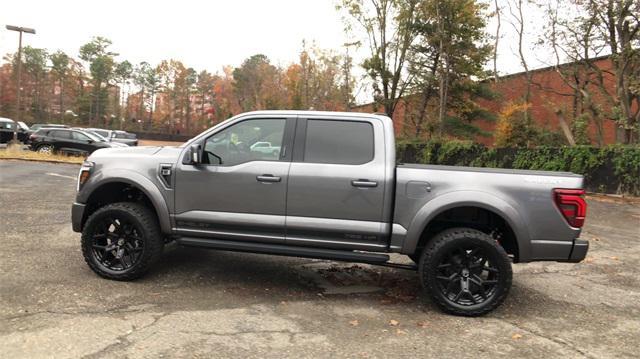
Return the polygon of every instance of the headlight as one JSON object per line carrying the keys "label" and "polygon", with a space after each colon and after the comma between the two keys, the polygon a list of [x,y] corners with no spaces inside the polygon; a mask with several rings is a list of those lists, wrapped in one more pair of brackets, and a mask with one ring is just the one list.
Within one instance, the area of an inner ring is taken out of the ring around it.
{"label": "headlight", "polygon": [[94,163],[90,161],[84,161],[78,175],[77,186],[77,191],[79,191],[89,178],[91,174],[91,172],[94,166]]}

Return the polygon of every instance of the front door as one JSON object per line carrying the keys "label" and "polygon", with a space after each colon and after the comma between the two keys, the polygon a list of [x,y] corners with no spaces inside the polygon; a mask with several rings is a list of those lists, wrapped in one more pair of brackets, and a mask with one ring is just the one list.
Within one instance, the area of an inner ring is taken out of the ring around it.
{"label": "front door", "polygon": [[82,153],[92,153],[95,149],[94,140],[89,138],[88,136],[82,133],[75,131],[71,132],[72,137],[70,143],[70,148],[77,152]]}
{"label": "front door", "polygon": [[[203,163],[196,165],[177,163],[174,217],[178,234],[192,236],[279,243],[284,242],[286,195],[290,162],[290,142],[292,141],[295,118],[260,118],[240,119],[217,131],[202,141],[203,151]],[[273,152],[258,151],[254,145],[259,142],[269,142],[274,148]]]}
{"label": "front door", "polygon": [[337,120],[318,118],[298,119],[298,127],[296,133],[294,158],[290,169],[287,205],[287,244],[370,250],[376,250],[386,247],[389,225],[385,220],[383,211],[385,196],[385,154],[383,145],[374,146],[374,139],[379,138],[378,144],[384,143],[382,125],[379,121],[362,119],[347,120]]}

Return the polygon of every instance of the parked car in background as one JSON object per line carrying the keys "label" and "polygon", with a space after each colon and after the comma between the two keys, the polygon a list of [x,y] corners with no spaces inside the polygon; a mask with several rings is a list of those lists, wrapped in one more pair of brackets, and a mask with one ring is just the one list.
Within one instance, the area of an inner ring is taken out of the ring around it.
{"label": "parked car in background", "polygon": [[273,146],[271,142],[257,142],[250,146],[251,151],[256,152],[258,152],[266,154],[271,154],[275,157],[277,157],[280,152],[280,146]]}
{"label": "parked car in background", "polygon": [[87,132],[92,134],[99,138],[101,142],[105,142],[109,143],[112,147],[128,147],[128,145],[121,143],[117,142],[113,142],[109,139],[103,136],[99,133],[93,130],[91,130],[83,128],[71,128],[73,129]]}
{"label": "parked car in background", "polygon": [[42,128],[29,136],[29,142],[30,150],[48,154],[57,153],[63,153],[83,155],[91,154],[96,150],[103,148],[108,148],[119,147],[112,144],[89,132],[77,129],[61,128]]}
{"label": "parked car in background", "polygon": [[29,135],[29,128],[23,121],[16,122],[8,118],[0,118],[0,143],[8,143],[13,139],[13,135],[16,130],[17,132],[17,137],[18,141],[25,143],[27,142]]}
{"label": "parked car in background", "polygon": [[15,129],[15,123],[13,120],[6,118],[0,118],[0,143],[6,143],[10,142],[13,138],[14,133]]}
{"label": "parked car in background", "polygon": [[111,141],[123,143],[129,146],[137,146],[138,142],[137,135],[133,133],[125,132],[127,131],[115,130]]}
{"label": "parked car in background", "polygon": [[111,142],[123,143],[129,146],[138,146],[138,140],[135,134],[120,130],[111,130],[95,128],[86,129],[94,132],[109,140]]}

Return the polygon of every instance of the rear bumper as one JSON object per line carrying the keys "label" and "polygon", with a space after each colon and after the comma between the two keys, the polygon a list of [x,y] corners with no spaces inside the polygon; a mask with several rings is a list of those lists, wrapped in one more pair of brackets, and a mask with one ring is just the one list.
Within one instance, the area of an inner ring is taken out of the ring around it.
{"label": "rear bumper", "polygon": [[575,239],[571,241],[539,240],[535,240],[531,242],[531,259],[527,261],[546,261],[569,262],[576,263],[582,261],[586,256],[589,246],[588,241],[580,239]]}
{"label": "rear bumper", "polygon": [[576,263],[581,261],[585,258],[589,248],[589,242],[585,240],[575,239],[568,261],[569,262]]}
{"label": "rear bumper", "polygon": [[72,227],[73,231],[77,232],[81,232],[82,230],[82,222],[86,206],[85,204],[77,203],[73,203],[72,208]]}

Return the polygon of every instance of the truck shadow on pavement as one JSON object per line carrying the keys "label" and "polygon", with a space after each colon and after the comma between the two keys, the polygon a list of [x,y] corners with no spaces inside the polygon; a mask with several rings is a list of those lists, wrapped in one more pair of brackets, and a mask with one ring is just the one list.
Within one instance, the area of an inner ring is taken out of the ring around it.
{"label": "truck shadow on pavement", "polygon": [[176,280],[186,286],[207,286],[244,287],[248,293],[269,292],[269,296],[297,292],[301,295],[314,297],[356,295],[369,296],[393,302],[414,302],[421,294],[421,289],[416,272],[361,264],[312,259],[245,253],[189,248],[170,245],[156,269],[148,275],[146,280]]}
{"label": "truck shadow on pavement", "polygon": [[[436,306],[431,303],[426,292],[421,287],[417,273],[413,271],[374,266],[364,264],[348,263],[320,260],[212,250],[206,250],[169,245],[156,269],[143,279],[144,282],[159,282],[165,287],[171,287],[183,290],[212,291],[221,291],[241,301],[246,300],[261,302],[278,302],[300,300],[319,300],[342,301],[354,299],[374,306],[381,305],[414,305],[415,309],[427,312],[440,312]],[[525,286],[515,281],[511,294],[503,306],[496,311],[496,315],[522,316],[526,314],[535,315],[544,315],[535,308],[536,303],[549,303],[553,302],[543,294]],[[566,303],[557,303],[558,310],[566,310]]]}

